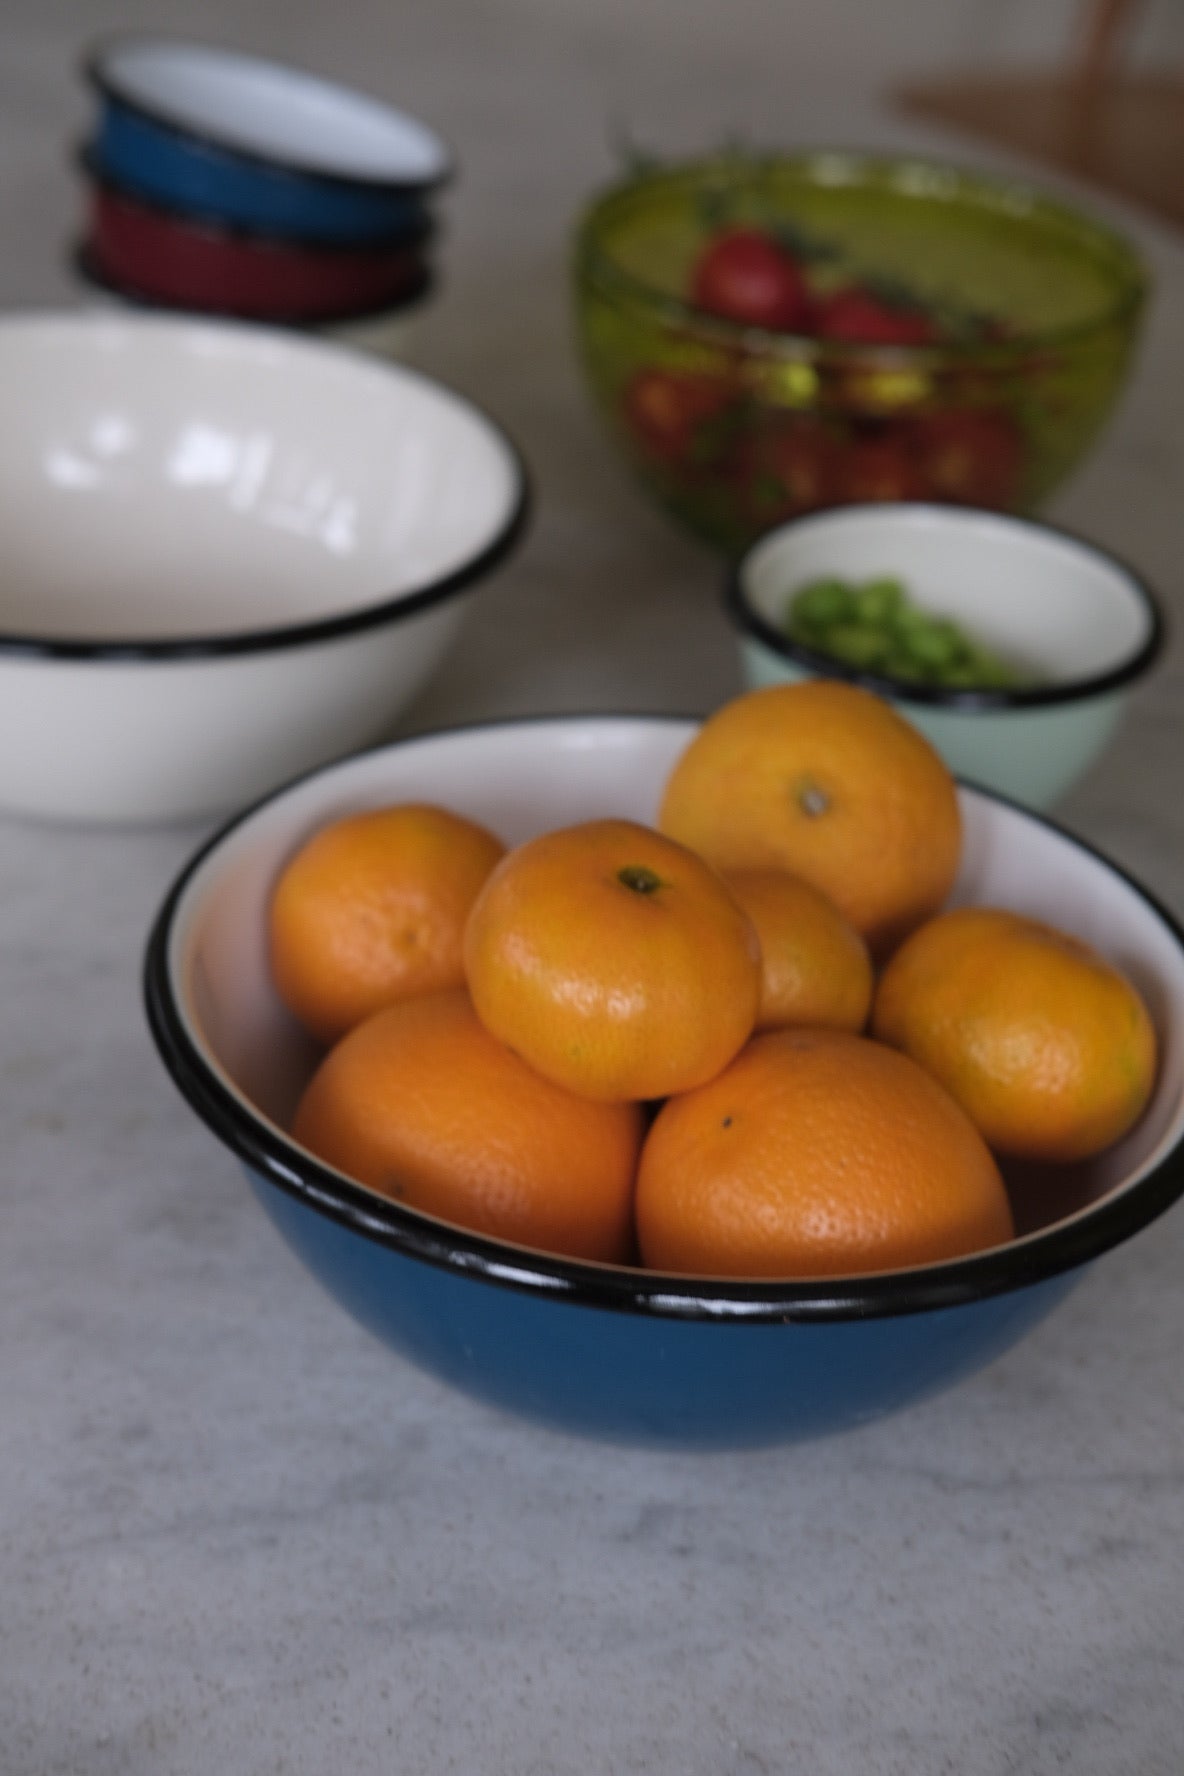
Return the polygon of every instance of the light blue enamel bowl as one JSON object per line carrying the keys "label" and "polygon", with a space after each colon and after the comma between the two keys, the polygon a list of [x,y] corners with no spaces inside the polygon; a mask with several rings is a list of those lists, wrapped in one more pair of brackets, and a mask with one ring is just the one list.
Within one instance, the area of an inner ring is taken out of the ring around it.
{"label": "light blue enamel bowl", "polygon": [[[511,722],[414,737],[312,773],[256,805],[218,832],[185,867],[161,906],[146,952],[147,1018],[164,1064],[186,1102],[242,1167],[265,1212],[314,1277],[356,1320],[394,1349],[389,1386],[398,1390],[406,1360],[493,1404],[545,1424],[611,1440],[689,1447],[765,1445],[838,1431],[951,1386],[1011,1348],[1060,1303],[1092,1262],[1155,1219],[1184,1191],[1184,932],[1122,871],[1047,821],[976,789],[962,791],[966,861],[956,895],[1047,916],[1119,957],[1150,1003],[1164,1055],[1154,1098],[1136,1130],[1099,1159],[1051,1178],[1016,1180],[1017,1239],[1002,1247],[927,1268],[825,1280],[743,1281],[584,1263],[498,1242],[410,1210],[321,1164],[285,1131],[316,1054],[280,1005],[268,972],[265,932],[269,890],[288,855],[312,830],[346,811],[409,799],[437,802],[487,823],[509,843],[576,820],[612,814],[652,821],[668,770],[695,730],[686,720],[608,716]],[[1109,1321],[1097,1336],[1120,1337],[1123,1329]]]}
{"label": "light blue enamel bowl", "polygon": [[[1094,544],[1032,520],[949,506],[891,503],[829,510],[791,521],[764,535],[729,571],[724,598],[738,642],[743,679],[750,689],[822,676],[859,683],[887,698],[935,744],[955,774],[1041,810],[1058,802],[1100,756],[1119,724],[1130,696],[1161,655],[1165,623],[1156,597],[1140,575]],[[974,691],[915,685],[851,667],[788,638],[784,616],[794,592],[814,580],[831,577],[858,583],[886,576],[901,580],[917,607],[950,617],[997,653],[1029,670],[1033,682],[1020,689]]]}

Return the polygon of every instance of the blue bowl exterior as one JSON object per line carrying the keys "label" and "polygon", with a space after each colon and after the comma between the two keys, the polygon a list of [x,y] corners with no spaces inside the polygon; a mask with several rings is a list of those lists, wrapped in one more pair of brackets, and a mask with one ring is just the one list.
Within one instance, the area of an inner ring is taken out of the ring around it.
{"label": "blue bowl exterior", "polygon": [[352,1231],[288,1194],[251,1168],[245,1168],[256,1197],[281,1234],[320,1283],[364,1327],[425,1369],[486,1402],[557,1428],[618,1442],[695,1448],[760,1446],[842,1431],[946,1388],[1004,1353],[1056,1306],[1083,1275],[1081,1268],[963,1305],[921,1313],[823,1322],[728,1323],[619,1312],[537,1295],[426,1263]]}
{"label": "blue bowl exterior", "polygon": [[310,243],[389,241],[421,231],[426,211],[421,194],[290,172],[207,145],[199,139],[179,133],[109,99],[103,106],[89,157],[97,172],[133,195],[191,216],[213,218],[225,224]]}

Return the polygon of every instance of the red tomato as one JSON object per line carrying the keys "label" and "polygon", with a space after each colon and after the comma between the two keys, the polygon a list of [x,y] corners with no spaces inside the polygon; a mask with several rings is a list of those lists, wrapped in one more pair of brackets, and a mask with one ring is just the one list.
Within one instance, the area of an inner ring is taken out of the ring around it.
{"label": "red tomato", "polygon": [[811,304],[805,278],[796,258],[770,235],[757,228],[733,228],[714,237],[701,254],[692,273],[690,299],[695,306],[738,323],[778,331],[801,331],[808,322]]}
{"label": "red tomato", "polygon": [[939,411],[919,418],[915,425],[916,460],[932,499],[1006,510],[1015,503],[1022,469],[1023,439],[1015,420],[999,409],[968,409]]}
{"label": "red tomato", "polygon": [[851,342],[885,345],[922,345],[935,342],[939,337],[938,328],[920,309],[889,304],[870,291],[857,285],[836,290],[815,303],[814,331],[820,337]]}
{"label": "red tomato", "polygon": [[738,485],[741,504],[754,522],[770,525],[795,514],[833,504],[839,496],[840,448],[832,434],[818,420],[804,414],[772,421],[742,438],[734,465],[734,477]]}
{"label": "red tomato", "polygon": [[633,436],[650,456],[667,463],[684,463],[694,458],[703,440],[703,427],[723,414],[736,396],[730,385],[708,375],[645,369],[637,372],[626,387],[623,399],[624,416]]}
{"label": "red tomato", "polygon": [[928,492],[924,476],[906,435],[898,432],[881,436],[857,437],[850,442],[844,454],[841,476],[841,496],[844,501],[856,503],[915,500],[925,498]]}

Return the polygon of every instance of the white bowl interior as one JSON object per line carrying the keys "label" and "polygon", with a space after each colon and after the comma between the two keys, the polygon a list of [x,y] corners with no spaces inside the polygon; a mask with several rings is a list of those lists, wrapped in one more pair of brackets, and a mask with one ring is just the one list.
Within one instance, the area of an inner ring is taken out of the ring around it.
{"label": "white bowl interior", "polygon": [[520,470],[501,432],[462,398],[416,373],[330,343],[233,323],[96,314],[0,320],[0,524],[6,543],[0,590],[0,636],[117,641],[220,636],[330,619],[436,584],[475,559],[499,535],[518,496]]}
{"label": "white bowl interior", "polygon": [[1084,543],[1036,525],[989,514],[942,508],[864,509],[824,513],[771,533],[748,555],[743,586],[751,609],[779,628],[792,594],[811,580],[827,575],[857,581],[886,576],[899,578],[919,607],[949,616],[1008,659],[1031,668],[1052,684],[1069,684],[1108,672],[1136,655],[1149,637],[1152,616],[1133,576],[1118,563]]}
{"label": "white bowl interior", "polygon": [[[465,730],[408,740],[330,768],[279,795],[224,835],[198,867],[183,891],[172,927],[169,968],[177,1002],[194,1041],[217,1077],[265,1120],[284,1128],[316,1055],[279,1002],[269,979],[264,936],[270,888],[288,855],[319,825],[352,810],[408,799],[435,801],[484,822],[511,844],[550,827],[612,814],[652,822],[667,773],[693,730],[692,725],[659,719],[574,718]],[[1082,1213],[1099,1197],[1128,1187],[1184,1136],[1184,951],[1171,926],[1121,873],[1049,824],[980,792],[961,790],[967,842],[955,899],[1010,907],[1071,930],[1126,970],[1147,999],[1161,1038],[1161,1068],[1153,1101],[1135,1131],[1095,1162],[1028,1185],[1037,1194],[1025,1222],[1036,1226]]]}
{"label": "white bowl interior", "polygon": [[448,170],[450,155],[442,141],[420,121],[367,96],[281,64],[210,46],[145,38],[110,45],[101,56],[101,71],[108,88],[125,102],[236,149],[320,172],[396,184],[425,184],[437,181]]}

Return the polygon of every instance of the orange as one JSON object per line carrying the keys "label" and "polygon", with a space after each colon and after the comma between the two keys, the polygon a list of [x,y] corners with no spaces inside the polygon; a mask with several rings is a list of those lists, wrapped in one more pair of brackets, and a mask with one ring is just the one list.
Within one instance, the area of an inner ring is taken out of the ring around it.
{"label": "orange", "polygon": [[953,885],[961,855],[961,822],[954,779],[932,745],[885,701],[862,689],[824,679],[749,691],[720,708],[706,720],[677,761],[667,781],[658,822],[661,830],[697,851],[721,871],[775,867],[799,875],[827,894],[879,955],[940,907]]}
{"label": "orange", "polygon": [[445,809],[427,804],[404,804],[345,816],[315,833],[286,864],[274,888],[270,908],[270,961],[277,992],[304,1026],[326,1044],[373,1011],[404,996],[463,984],[462,938],[464,924],[475,896],[506,847],[479,825]]}
{"label": "orange", "polygon": [[872,1001],[873,971],[867,945],[833,903],[812,885],[782,870],[749,870],[730,873],[724,879],[755,926],[762,952],[762,985],[756,1023],[757,1031],[778,1027],[812,1025],[860,1032],[866,1023]]}
{"label": "orange", "polygon": [[760,988],[760,951],[752,925],[720,878],[696,855],[651,829],[629,821],[606,818],[538,836],[508,854],[490,877],[473,907],[465,935],[465,970],[476,1010],[491,1031],[545,1076],[593,1099],[652,1099],[702,1083],[725,1066],[752,1032]]}
{"label": "orange", "polygon": [[953,1093],[997,1152],[1053,1162],[1081,1159],[1102,1150],[1133,1126],[1148,1102],[1156,1073],[1156,1038],[1150,1015],[1138,992],[1122,973],[1085,944],[1045,923],[1001,909],[968,907],[946,912],[917,931],[890,960],[878,985],[873,1012],[873,1033],[915,1057]]}
{"label": "orange", "polygon": [[550,1252],[586,1259],[622,1262],[632,1257],[632,1188],[642,1129],[642,1111],[634,1104],[599,1104],[577,1097],[543,1079],[484,1030],[463,989],[405,999],[353,1027],[326,1056],[304,1091],[293,1124],[294,1137],[323,1161],[379,1193],[467,1229]]}
{"label": "orange", "polygon": [[896,1269],[949,1259],[1004,1242],[1014,1233],[1009,1202],[994,1158],[964,1112],[932,1077],[904,1055],[864,1037],[834,1031],[786,1030],[757,1036],[722,1074],[703,1087],[665,1103],[646,1137],[638,1173],[636,1215],[642,1262],[657,1270],[742,1277],[806,1278]]}

